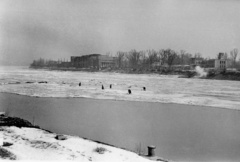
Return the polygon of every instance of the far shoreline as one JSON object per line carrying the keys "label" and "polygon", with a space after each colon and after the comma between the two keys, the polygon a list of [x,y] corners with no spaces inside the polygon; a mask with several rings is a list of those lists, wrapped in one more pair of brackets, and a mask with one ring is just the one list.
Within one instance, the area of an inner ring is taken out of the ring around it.
{"label": "far shoreline", "polygon": [[103,72],[103,73],[107,72],[111,73],[128,74],[150,74],[170,76],[173,75],[178,76],[178,78],[192,78],[197,77],[198,79],[217,80],[239,81],[240,81],[240,72],[230,71],[209,71],[206,76],[198,76],[199,74],[194,70],[177,70],[179,71],[173,70],[164,70],[158,71],[157,69],[153,70],[149,70],[129,69],[104,69],[100,70],[96,69],[78,68],[74,68],[50,67],[31,67],[30,65],[29,69],[40,69],[52,71],[62,71],[81,72]]}

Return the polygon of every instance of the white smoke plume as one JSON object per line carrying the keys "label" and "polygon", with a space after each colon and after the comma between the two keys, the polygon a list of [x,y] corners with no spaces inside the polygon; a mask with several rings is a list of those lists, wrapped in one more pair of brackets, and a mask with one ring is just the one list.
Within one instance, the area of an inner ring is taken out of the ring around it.
{"label": "white smoke plume", "polygon": [[199,77],[206,77],[207,76],[207,72],[203,71],[205,70],[199,66],[197,66],[196,65],[195,70],[197,73]]}

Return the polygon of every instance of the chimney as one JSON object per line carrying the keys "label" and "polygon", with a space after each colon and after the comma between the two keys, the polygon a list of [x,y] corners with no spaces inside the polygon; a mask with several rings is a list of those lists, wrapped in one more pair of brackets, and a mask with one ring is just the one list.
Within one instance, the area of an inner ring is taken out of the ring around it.
{"label": "chimney", "polygon": [[218,58],[219,59],[223,59],[224,55],[224,53],[219,53]]}

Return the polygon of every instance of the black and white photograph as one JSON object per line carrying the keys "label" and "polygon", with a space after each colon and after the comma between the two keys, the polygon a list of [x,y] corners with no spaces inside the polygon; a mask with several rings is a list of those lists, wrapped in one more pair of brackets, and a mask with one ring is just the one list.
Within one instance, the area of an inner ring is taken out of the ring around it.
{"label": "black and white photograph", "polygon": [[0,0],[0,161],[16,160],[21,161],[42,161],[115,162],[149,162],[153,161],[170,162],[240,162],[240,156],[240,0]]}

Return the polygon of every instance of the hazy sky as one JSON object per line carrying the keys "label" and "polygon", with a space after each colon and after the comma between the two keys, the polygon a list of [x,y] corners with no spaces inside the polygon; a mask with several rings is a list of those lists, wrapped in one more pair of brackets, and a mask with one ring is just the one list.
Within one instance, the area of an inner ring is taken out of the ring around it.
{"label": "hazy sky", "polygon": [[28,64],[39,57],[55,59],[62,58],[69,58],[71,56],[93,53],[99,53],[104,54],[109,51],[113,53],[119,50],[124,51],[128,51],[132,49],[140,50],[170,48],[178,51],[182,49],[193,54],[199,52],[205,57],[214,58],[218,52],[228,52],[234,48],[240,49],[240,0],[117,0],[14,0],[0,0],[0,64]]}

